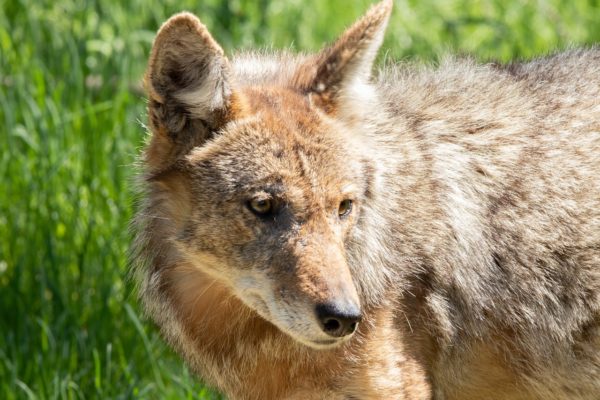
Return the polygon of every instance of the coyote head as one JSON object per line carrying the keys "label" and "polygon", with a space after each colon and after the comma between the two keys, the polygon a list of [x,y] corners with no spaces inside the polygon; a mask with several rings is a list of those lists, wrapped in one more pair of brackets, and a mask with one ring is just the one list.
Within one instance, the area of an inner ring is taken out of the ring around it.
{"label": "coyote head", "polygon": [[274,58],[250,56],[229,62],[221,48],[196,17],[188,13],[176,14],[162,26],[154,43],[146,77],[152,138],[146,150],[144,161],[149,184],[164,212],[162,217],[170,227],[171,237],[165,237],[191,265],[227,286],[235,295],[264,318],[300,342],[315,348],[324,348],[338,344],[352,335],[361,319],[361,300],[347,260],[348,243],[356,239],[352,233],[361,217],[361,209],[369,195],[369,168],[361,157],[365,146],[353,132],[360,123],[362,109],[356,106],[368,101],[370,71],[391,10],[391,1],[387,0],[374,7],[330,46],[316,55]]}

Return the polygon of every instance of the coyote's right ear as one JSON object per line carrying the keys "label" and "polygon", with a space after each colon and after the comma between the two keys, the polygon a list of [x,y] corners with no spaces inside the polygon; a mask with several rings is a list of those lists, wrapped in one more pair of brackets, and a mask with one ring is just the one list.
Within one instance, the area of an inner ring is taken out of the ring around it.
{"label": "coyote's right ear", "polygon": [[[391,12],[393,4],[392,0],[383,0],[370,8],[367,13],[350,27],[330,46],[321,51],[316,58],[309,58],[298,70],[295,77],[295,86],[313,97],[319,105],[327,111],[335,112],[345,100],[364,101],[364,84],[370,80],[372,67],[378,50],[383,41],[384,34]],[[357,107],[351,107],[353,114]]]}
{"label": "coyote's right ear", "polygon": [[162,25],[154,42],[145,78],[145,82],[149,97],[149,117],[154,136],[148,151],[148,160],[154,168],[164,167],[178,155],[205,141],[226,119],[231,99],[231,90],[229,78],[229,65],[223,51],[197,17],[189,13],[181,13],[173,16]]}

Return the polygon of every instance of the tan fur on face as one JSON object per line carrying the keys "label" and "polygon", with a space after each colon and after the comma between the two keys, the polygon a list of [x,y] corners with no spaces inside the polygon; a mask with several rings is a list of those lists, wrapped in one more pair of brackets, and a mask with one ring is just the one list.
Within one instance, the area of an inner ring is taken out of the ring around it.
{"label": "tan fur on face", "polygon": [[[598,49],[575,50],[521,64],[480,66],[469,60],[447,59],[434,69],[410,65],[389,66],[373,78],[369,73],[391,11],[391,0],[375,6],[334,43],[316,55],[244,53],[228,59],[203,25],[191,14],[178,14],[164,24],[155,40],[146,77],[152,138],[144,153],[143,203],[135,219],[134,269],[144,307],[166,337],[205,382],[215,386],[231,399],[504,399],[600,399],[600,89]],[[327,301],[359,305],[363,316],[356,333],[321,349],[313,341],[327,337],[318,324],[314,306]],[[252,213],[246,204],[257,196],[273,200],[277,213],[265,219]],[[338,217],[339,203],[351,198],[355,208],[347,218]]]}

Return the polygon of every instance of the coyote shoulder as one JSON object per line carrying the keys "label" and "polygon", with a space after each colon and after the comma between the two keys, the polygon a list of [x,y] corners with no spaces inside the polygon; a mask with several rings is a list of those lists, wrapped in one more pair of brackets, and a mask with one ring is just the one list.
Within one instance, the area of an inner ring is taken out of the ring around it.
{"label": "coyote shoulder", "polygon": [[196,17],[186,12],[173,16],[160,29],[154,43],[146,76],[149,122],[152,135],[142,155],[142,203],[135,219],[134,270],[144,307],[167,339],[201,378],[233,399],[600,399],[600,49],[572,50],[525,63],[480,65],[468,59],[446,59],[437,66],[389,65],[373,75],[371,71],[392,7],[391,0],[376,4],[329,47],[310,55],[246,53],[228,57]]}

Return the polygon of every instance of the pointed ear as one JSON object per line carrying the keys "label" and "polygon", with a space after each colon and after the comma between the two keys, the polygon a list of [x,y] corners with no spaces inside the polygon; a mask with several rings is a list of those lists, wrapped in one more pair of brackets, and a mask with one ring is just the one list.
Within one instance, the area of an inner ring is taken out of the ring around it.
{"label": "pointed ear", "polygon": [[154,136],[147,155],[156,163],[161,164],[168,162],[164,158],[173,157],[203,142],[224,122],[230,105],[232,91],[230,86],[229,65],[223,51],[197,17],[189,13],[181,13],[173,16],[162,25],[154,42],[145,79],[146,88],[149,96],[149,117]]}
{"label": "pointed ear", "polygon": [[322,51],[299,69],[296,78],[296,86],[313,95],[326,110],[332,110],[336,108],[336,104],[340,97],[359,94],[371,77],[371,70],[379,48],[382,44],[386,26],[392,9],[393,0],[384,0],[369,9],[367,13],[349,28],[330,46]]}

